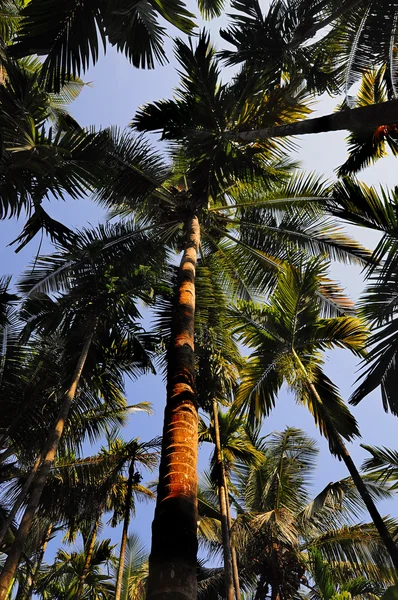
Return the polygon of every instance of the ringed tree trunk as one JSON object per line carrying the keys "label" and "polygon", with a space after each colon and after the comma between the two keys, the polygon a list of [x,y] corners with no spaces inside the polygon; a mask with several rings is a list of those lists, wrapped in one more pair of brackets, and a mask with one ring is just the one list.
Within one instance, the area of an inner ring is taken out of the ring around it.
{"label": "ringed tree trunk", "polygon": [[156,508],[152,529],[152,543],[149,565],[147,600],[196,600],[197,594],[197,464],[198,442],[198,417],[195,387],[194,340],[195,296],[195,274],[200,241],[200,228],[198,218],[193,215],[186,223],[186,243],[178,274],[177,292],[172,324],[171,338],[168,353],[167,392]]}
{"label": "ringed tree trunk", "polygon": [[228,519],[228,512],[227,505],[228,499],[225,487],[225,482],[220,435],[218,415],[218,406],[217,401],[213,398],[213,416],[215,436],[216,455],[217,465],[217,474],[219,493],[219,501],[221,517],[222,538],[223,546],[224,569],[225,589],[227,600],[234,600],[235,596],[232,560],[230,538],[230,529]]}
{"label": "ringed tree trunk", "polygon": [[225,134],[228,139],[235,139],[250,142],[276,137],[281,137],[310,134],[343,130],[347,130],[360,133],[372,131],[381,125],[398,124],[398,100],[392,100],[382,103],[341,111],[317,118],[309,119],[278,126],[272,126],[267,128],[238,133],[229,133]]}
{"label": "ringed tree trunk", "polygon": [[134,475],[134,460],[132,460],[129,469],[129,474],[127,486],[126,498],[124,512],[124,517],[120,551],[115,594],[114,600],[120,600],[121,598],[125,557],[130,519],[131,509],[131,503]]}
{"label": "ringed tree trunk", "polygon": [[40,468],[37,473],[34,481],[31,486],[31,491],[28,503],[20,524],[14,541],[9,551],[7,559],[0,577],[0,600],[6,600],[8,593],[16,572],[24,545],[30,530],[48,475],[53,464],[59,443],[64,430],[65,425],[89,351],[93,338],[95,330],[95,325],[86,339],[84,344],[75,369],[70,386],[64,395],[59,413],[49,433],[47,441],[47,448]]}
{"label": "ringed tree trunk", "polygon": [[[367,508],[373,522],[390,556],[392,562],[398,575],[398,548],[394,541],[369,492],[340,435],[336,430],[334,425],[329,416],[325,413],[325,421],[330,429],[335,432],[334,441],[338,449],[338,454],[344,462],[363,501]],[[300,359],[298,355],[294,352],[297,361],[300,368],[305,375],[310,390],[319,404],[322,404],[322,400],[314,384],[308,375],[307,371]]]}
{"label": "ringed tree trunk", "polygon": [[101,520],[103,509],[101,508],[98,512],[89,537],[87,541],[87,552],[84,565],[83,570],[80,577],[77,591],[75,596],[75,600],[79,600],[83,597],[85,581],[89,572],[98,532]]}

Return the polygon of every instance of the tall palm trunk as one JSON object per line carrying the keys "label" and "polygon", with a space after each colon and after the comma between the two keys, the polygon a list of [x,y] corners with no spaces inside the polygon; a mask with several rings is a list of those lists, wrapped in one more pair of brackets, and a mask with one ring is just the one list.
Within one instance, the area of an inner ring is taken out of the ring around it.
{"label": "tall palm trunk", "polygon": [[225,483],[220,434],[218,414],[218,406],[217,401],[213,398],[213,417],[215,437],[217,468],[217,476],[219,492],[219,499],[221,519],[223,550],[225,587],[227,600],[234,600],[235,596],[230,539],[230,528],[228,522],[227,495],[225,487]]}
{"label": "tall palm trunk", "polygon": [[[344,462],[363,501],[381,538],[385,545],[395,569],[398,571],[398,547],[394,542],[388,529],[366,487],[361,476],[356,467],[344,443],[342,438],[335,428],[334,424],[325,411],[324,420],[330,430],[334,432],[333,440],[338,449],[338,454]],[[308,386],[311,392],[319,404],[323,404],[320,396],[305,367],[298,356],[294,351],[294,354],[300,368],[305,375]]]}
{"label": "tall palm trunk", "polygon": [[13,543],[11,547],[4,567],[0,577],[0,600],[6,600],[7,596],[18,566],[21,554],[35,514],[39,504],[42,492],[55,457],[59,442],[63,433],[65,425],[88,354],[94,334],[95,325],[89,335],[88,335],[84,344],[75,369],[70,386],[64,395],[59,413],[48,436],[47,443],[47,450],[43,462],[31,487],[31,491],[27,507],[23,516]]}
{"label": "tall palm trunk", "polygon": [[195,277],[197,258],[200,242],[200,229],[197,216],[193,216],[186,223],[187,239],[178,274],[177,294],[173,318],[170,345],[168,352],[167,397],[164,419],[163,436],[156,509],[152,529],[152,546],[149,561],[149,571],[147,600],[196,600],[197,594],[196,565],[197,547],[197,465],[198,441],[198,418],[195,386],[194,341],[195,294]]}
{"label": "tall palm trunk", "polygon": [[23,598],[23,600],[31,600],[37,580],[47,547],[48,543],[50,539],[53,528],[53,524],[51,522],[46,532],[41,543],[41,547],[37,562],[35,567],[27,594]]}
{"label": "tall palm trunk", "polygon": [[103,511],[102,507],[98,512],[86,545],[87,549],[85,561],[81,575],[80,575],[78,587],[74,600],[80,600],[83,596],[85,583],[91,564],[98,532],[101,519]]}
{"label": "tall palm trunk", "polygon": [[390,100],[390,101],[334,113],[320,117],[277,126],[273,126],[263,129],[237,133],[228,133],[227,137],[244,141],[251,142],[276,137],[282,137],[343,130],[368,133],[381,125],[397,124],[398,120],[398,100]]}
{"label": "tall palm trunk", "polygon": [[124,567],[129,525],[130,521],[132,492],[133,488],[134,474],[134,462],[132,459],[129,469],[129,475],[128,479],[124,512],[124,518],[121,542],[118,568],[116,584],[115,596],[114,600],[120,600],[121,596],[123,579],[123,573]]}

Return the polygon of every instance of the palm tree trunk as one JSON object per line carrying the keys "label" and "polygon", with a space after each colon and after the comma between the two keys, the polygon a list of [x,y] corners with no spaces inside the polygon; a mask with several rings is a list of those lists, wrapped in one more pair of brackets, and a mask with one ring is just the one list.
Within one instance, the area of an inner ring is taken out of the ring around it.
{"label": "palm tree trunk", "polygon": [[215,435],[215,439],[217,466],[217,474],[219,493],[219,499],[221,518],[223,549],[225,589],[227,600],[234,600],[235,596],[230,539],[230,530],[228,521],[227,496],[225,487],[224,474],[220,434],[218,415],[218,406],[217,401],[213,398],[213,418]]}
{"label": "palm tree trunk", "polygon": [[[385,545],[395,569],[398,571],[398,547],[394,542],[388,529],[367,489],[365,484],[352,459],[344,443],[342,438],[335,428],[333,423],[326,411],[323,418],[329,429],[334,431],[334,435],[333,440],[338,449],[338,454],[344,462],[363,501],[381,538]],[[297,354],[293,351],[297,361],[306,378],[310,390],[320,405],[323,404],[320,396],[305,367]]]}
{"label": "palm tree trunk", "polygon": [[234,585],[236,598],[237,600],[241,600],[241,596],[239,576],[238,564],[236,551],[231,537],[232,520],[230,510],[228,487],[225,471],[224,464],[222,467],[223,469],[224,487],[226,495],[227,514],[228,520],[228,525],[230,537],[230,543],[232,564]]}
{"label": "palm tree trunk", "polygon": [[338,435],[339,454],[344,462],[360,495],[366,506],[376,528],[385,545],[396,570],[398,571],[398,547],[394,542],[390,533],[384,521],[376,507],[364,483],[362,478],[355,465],[342,439]]}
{"label": "palm tree trunk", "polygon": [[235,139],[250,142],[276,137],[281,137],[310,134],[342,130],[347,130],[360,133],[372,131],[381,125],[398,124],[398,100],[392,100],[390,101],[353,109],[341,111],[324,116],[278,126],[274,126],[263,129],[239,133],[230,133],[224,134],[230,139]]}
{"label": "palm tree trunk", "polygon": [[195,386],[194,341],[195,292],[195,277],[197,258],[200,242],[200,228],[198,218],[193,215],[186,224],[187,239],[178,274],[178,285],[172,324],[171,338],[168,353],[167,398],[164,419],[163,435],[156,508],[152,529],[152,546],[149,561],[149,570],[147,600],[196,600],[197,594],[196,568],[197,544],[197,480],[198,418]]}
{"label": "palm tree trunk", "polygon": [[97,537],[99,527],[101,520],[103,509],[101,508],[98,512],[97,517],[95,521],[90,535],[88,540],[87,547],[87,552],[83,570],[80,577],[77,591],[74,600],[79,600],[83,597],[85,581],[89,572],[90,567]]}
{"label": "palm tree trunk", "polygon": [[123,574],[127,541],[131,510],[131,502],[133,485],[134,475],[134,461],[132,460],[130,465],[125,504],[123,528],[121,541],[119,561],[116,584],[115,596],[114,600],[120,600],[121,596],[123,579]]}
{"label": "palm tree trunk", "polygon": [[32,577],[30,585],[27,593],[24,597],[24,600],[31,600],[34,590],[35,585],[39,574],[41,565],[43,561],[45,553],[48,543],[50,539],[53,528],[53,524],[51,522],[48,528],[42,541],[40,552],[34,571]]}
{"label": "palm tree trunk", "polygon": [[56,453],[76,391],[88,354],[94,334],[95,324],[92,330],[86,339],[73,375],[71,384],[64,395],[59,413],[55,422],[49,434],[47,442],[47,450],[43,462],[31,487],[31,492],[28,504],[23,516],[13,543],[11,547],[4,567],[0,577],[0,600],[6,600],[7,596],[18,566],[21,554],[35,514],[49,473],[55,457]]}

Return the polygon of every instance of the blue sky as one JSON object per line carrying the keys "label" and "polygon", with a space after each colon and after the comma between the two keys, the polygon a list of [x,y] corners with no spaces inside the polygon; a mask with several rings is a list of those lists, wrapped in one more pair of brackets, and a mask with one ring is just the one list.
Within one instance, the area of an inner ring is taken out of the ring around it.
{"label": "blue sky", "polygon": [[[139,105],[147,102],[170,96],[178,80],[175,61],[172,57],[172,38],[175,30],[165,44],[170,63],[153,71],[140,71],[132,67],[123,56],[110,49],[94,68],[90,69],[82,79],[92,84],[85,88],[71,108],[72,115],[83,125],[94,125],[102,128],[110,125],[127,126]],[[302,428],[318,440],[321,450],[317,475],[314,481],[314,491],[318,491],[328,483],[347,475],[344,465],[329,455],[327,444],[319,435],[310,416],[304,408],[296,406],[292,397],[283,391],[278,401],[277,407],[264,424],[264,433],[290,425]],[[161,432],[165,394],[164,384],[160,375],[146,377],[127,385],[128,403],[149,401],[153,404],[156,412],[155,416],[133,415],[123,435],[127,439],[138,436],[143,440],[150,439]],[[306,171],[315,171],[333,179],[333,170],[345,160],[346,150],[343,133],[338,132],[303,137],[298,143],[297,157]],[[364,443],[372,445],[396,446],[397,420],[383,412],[379,392],[373,394],[352,410],[359,423]],[[1,273],[17,275],[31,263],[38,247],[38,240],[34,240],[18,256],[7,246],[20,232],[22,225],[14,220],[0,223],[1,249]],[[88,200],[49,203],[48,208],[51,215],[69,226],[78,227],[89,224],[94,225],[104,217],[103,212],[94,203]],[[328,357],[327,372],[334,382],[339,385],[344,398],[348,398],[357,375],[357,365],[355,359],[345,351],[336,351]],[[369,184],[391,187],[396,184],[397,160],[389,157],[362,172],[360,179]],[[357,298],[363,288],[361,273],[356,268],[334,265],[333,276],[342,282],[350,296]],[[154,504],[138,508],[137,517],[131,524],[131,529],[139,533],[149,546],[151,522]],[[331,112],[337,104],[336,100],[324,97],[317,105],[317,114]],[[349,446],[353,457],[359,466],[366,454],[360,447],[360,440]],[[372,247],[376,240],[375,235],[359,231],[357,236],[363,244]],[[396,501],[382,504],[382,512],[398,515]],[[221,25],[226,25],[226,16],[211,23],[211,29],[215,35]],[[206,467],[208,451],[202,450],[200,458],[200,469]],[[52,248],[45,240],[41,252],[48,252]],[[189,1],[192,10],[196,12],[194,3]],[[115,542],[119,534],[112,533]]]}

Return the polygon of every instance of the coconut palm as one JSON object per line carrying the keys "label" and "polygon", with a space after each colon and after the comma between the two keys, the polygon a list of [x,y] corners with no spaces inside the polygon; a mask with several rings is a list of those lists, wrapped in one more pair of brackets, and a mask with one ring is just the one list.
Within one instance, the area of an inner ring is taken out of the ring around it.
{"label": "coconut palm", "polygon": [[[58,550],[54,563],[47,568],[43,573],[38,584],[36,592],[42,600],[49,600],[56,597],[60,600],[65,600],[76,597],[81,576],[85,568],[87,556],[87,548],[83,551],[77,549],[71,552],[62,549]],[[105,569],[113,564],[114,560],[113,550],[109,538],[95,543],[91,549],[91,557],[89,569],[85,578],[86,592],[84,597],[93,600],[110,600],[114,593],[114,587],[111,576],[105,573]]]}
{"label": "coconut palm", "polygon": [[64,5],[48,0],[45,8],[39,1],[33,0],[20,12],[21,20],[17,37],[10,51],[18,57],[36,54],[44,57],[41,79],[48,90],[58,91],[70,75],[77,76],[98,60],[102,47],[105,51],[107,42],[125,54],[134,67],[153,68],[156,61],[162,65],[167,59],[163,46],[165,34],[164,28],[159,22],[159,17],[177,27],[185,33],[190,33],[194,27],[193,16],[186,8],[182,0],[173,0],[166,5],[162,2],[146,0],[142,2],[132,4],[123,0],[117,0],[110,3],[99,0],[95,2],[79,2],[75,0],[68,5]]}
{"label": "coconut palm", "polygon": [[[214,254],[220,279],[231,284],[232,289],[249,296],[271,284],[289,245],[303,245],[312,252],[320,245],[341,257],[356,256],[359,249],[346,239],[337,240],[335,226],[321,231],[319,217],[295,206],[291,199],[318,196],[324,192],[314,179],[285,181],[286,164],[282,148],[274,144],[256,144],[246,147],[226,141],[223,134],[229,123],[239,121],[242,126],[246,118],[255,114],[257,121],[286,119],[289,113],[294,119],[307,110],[299,95],[294,103],[278,91],[249,108],[236,87],[220,84],[219,67],[207,36],[202,34],[195,49],[177,40],[177,56],[183,70],[181,83],[175,100],[165,100],[143,107],[134,119],[134,127],[142,131],[162,131],[162,137],[172,141],[175,170],[167,198],[165,183],[161,189],[163,197],[145,204],[145,214],[164,230],[163,237],[183,254],[179,270],[172,334],[168,355],[168,397],[163,435],[163,449],[151,554],[148,598],[163,588],[190,598],[196,594],[196,450],[197,412],[194,388],[194,318],[195,268],[198,255]],[[103,193],[109,204],[119,204],[122,215],[144,209],[131,196],[131,190],[125,177],[120,176],[123,189]],[[186,446],[184,465],[178,460],[178,452],[169,453],[168,448],[182,448],[181,441],[190,439],[189,455]],[[177,227],[185,239],[171,238]],[[249,185],[254,178],[257,184],[254,188]],[[278,206],[277,214],[270,208]],[[267,197],[271,202],[267,211]]]}
{"label": "coconut palm", "polygon": [[[249,465],[259,461],[262,455],[254,445],[247,431],[247,424],[244,418],[237,418],[235,411],[220,411],[216,401],[211,418],[207,424],[202,418],[199,422],[199,443],[206,442],[213,444],[215,448],[210,457],[211,470],[209,476],[211,482],[218,490],[220,509],[221,523],[227,524],[223,531],[223,541],[224,567],[226,580],[228,584],[226,598],[241,598],[237,560],[235,548],[231,547],[230,532],[232,523],[229,498],[229,492],[231,477],[231,473],[234,469],[236,463]],[[231,551],[231,564],[232,572],[227,580],[227,573],[228,551]]]}
{"label": "coconut palm", "polygon": [[[274,0],[264,15],[259,0],[242,1],[237,0],[231,3],[238,12],[232,16],[232,23],[221,35],[237,49],[233,51],[224,51],[223,55],[230,64],[241,64],[251,78],[251,95],[258,84],[264,83],[280,85],[287,76],[304,79],[306,87],[316,92],[328,90],[334,93],[345,89],[347,100],[352,109],[314,119],[260,129],[255,123],[244,132],[232,128],[228,138],[251,142],[276,137],[340,130],[348,130],[361,137],[369,135],[381,126],[395,125],[397,119],[396,80],[397,63],[396,46],[398,5],[395,1],[385,0],[381,2],[350,0],[344,2],[306,0],[290,3]],[[384,66],[389,101],[378,98],[378,104],[355,109],[350,93],[352,85],[370,68],[378,68]],[[317,40],[308,42],[310,38],[333,23],[331,30]]]}
{"label": "coconut palm", "polygon": [[322,556],[321,552],[312,549],[309,553],[309,558],[307,563],[312,585],[305,584],[310,589],[311,597],[323,600],[344,600],[350,600],[356,597],[363,597],[364,595],[381,596],[386,587],[370,581],[363,576],[344,581],[337,581],[332,568]]}
{"label": "coconut palm", "polygon": [[[359,577],[372,580],[383,587],[393,579],[390,560],[383,543],[373,525],[357,523],[358,515],[364,505],[350,478],[330,483],[312,500],[310,487],[311,475],[315,469],[318,450],[315,441],[296,428],[288,427],[284,431],[276,432],[256,441],[263,454],[262,460],[255,465],[241,466],[235,479],[236,491],[233,495],[235,508],[237,513],[232,530],[240,561],[240,570],[243,589],[249,598],[258,599],[268,597],[294,598],[304,587],[312,584],[311,556],[316,552],[333,567],[334,583],[339,586]],[[219,569],[209,570],[199,585],[199,596],[200,600],[217,597],[216,592],[222,597],[222,573]],[[214,550],[222,544],[215,530],[201,524],[202,539],[204,544],[209,534],[210,546]],[[373,497],[383,496],[383,488],[369,482]],[[211,503],[211,494],[207,493],[207,500]],[[395,526],[391,521],[390,528]]]}
{"label": "coconut palm", "polygon": [[[63,280],[63,294],[56,300],[45,294],[30,299],[25,308],[30,326],[42,333],[60,332],[66,342],[66,353],[64,357],[69,375],[73,373],[58,406],[59,413],[48,433],[46,445],[33,470],[37,474],[31,488],[29,501],[0,578],[0,595],[6,597],[28,532],[39,503],[41,495],[55,456],[82,374],[87,382],[93,377],[98,358],[113,346],[125,348],[129,360],[120,365],[128,368],[127,373],[133,376],[152,367],[135,321],[140,317],[135,303],[138,299],[151,301],[153,279],[150,269],[150,264],[154,265],[159,254],[155,248],[145,245],[141,237],[140,244],[131,242],[133,255],[127,269],[125,261],[117,261],[117,252],[113,252],[113,261],[111,266],[105,251],[96,256],[100,245],[104,246],[104,232],[82,234],[80,248],[72,247],[53,257],[37,260],[37,269],[30,273],[24,283],[25,289],[34,289],[34,282],[43,279],[43,270],[48,276],[78,254],[91,253],[91,262],[75,265],[74,272],[69,271],[69,278]],[[119,369],[112,362],[108,370]],[[148,266],[137,263],[142,258]],[[133,354],[135,361],[130,361]]]}
{"label": "coconut palm", "polygon": [[361,320],[353,316],[343,316],[332,318],[322,318],[320,305],[317,300],[318,284],[318,273],[324,273],[325,265],[323,259],[313,259],[299,267],[285,266],[284,272],[280,276],[277,287],[269,302],[261,306],[246,305],[232,313],[234,318],[241,319],[235,330],[241,341],[254,350],[242,373],[242,380],[237,397],[238,406],[249,411],[251,421],[259,421],[272,410],[284,382],[294,393],[298,402],[309,409],[321,433],[328,439],[330,451],[344,462],[367,508],[396,568],[398,568],[398,550],[365,485],[342,439],[350,440],[359,434],[356,422],[341,398],[337,388],[322,369],[324,351],[333,348],[347,348],[358,356],[362,356],[366,337],[366,328]]}
{"label": "coconut palm", "polygon": [[382,235],[375,249],[372,267],[367,272],[368,285],[359,303],[361,314],[370,322],[372,333],[369,342],[370,349],[363,362],[364,371],[362,377],[362,381],[352,396],[350,402],[355,405],[371,392],[380,386],[382,401],[384,410],[398,415],[398,408],[395,390],[398,344],[396,310],[396,286],[398,271],[396,258],[397,236],[397,211],[398,199],[397,190],[377,189],[347,178],[335,187],[334,199],[330,201],[330,209],[332,213],[358,226],[374,230]]}
{"label": "coconut palm", "polygon": [[[339,167],[338,172],[340,176],[355,174],[361,169],[371,164],[386,155],[386,146],[390,149],[393,155],[397,155],[398,151],[397,140],[398,129],[396,124],[390,125],[381,125],[373,131],[352,133],[348,136],[349,156],[345,163]],[[356,96],[354,106],[358,107],[363,106],[368,106],[386,101],[387,97],[387,85],[384,79],[385,69],[382,68],[376,71],[369,71],[365,72],[362,78],[360,88]]]}
{"label": "coconut palm", "polygon": [[146,582],[148,575],[148,554],[147,550],[140,539],[137,534],[130,534],[127,540],[126,547],[126,552],[124,558],[124,565],[122,578],[121,595],[121,600],[145,600]]}

